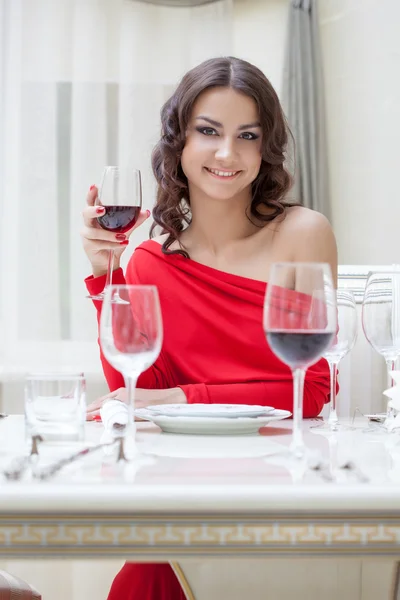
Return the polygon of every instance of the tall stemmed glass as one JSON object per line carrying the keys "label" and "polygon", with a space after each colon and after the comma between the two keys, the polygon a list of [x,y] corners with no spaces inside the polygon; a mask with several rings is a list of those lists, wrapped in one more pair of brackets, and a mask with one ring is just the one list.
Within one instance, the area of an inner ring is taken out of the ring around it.
{"label": "tall stemmed glass", "polygon": [[128,424],[116,434],[123,438],[134,438],[135,431],[134,422],[134,398],[137,379],[141,373],[149,368],[156,360],[161,350],[163,335],[162,319],[158,292],[156,286],[128,285],[111,285],[106,289],[100,319],[100,344],[105,357],[112,366],[123,374],[128,394]]}
{"label": "tall stemmed glass", "polygon": [[[100,227],[108,231],[114,232],[117,234],[123,234],[130,230],[135,224],[140,214],[142,203],[142,196],[141,175],[139,170],[129,167],[107,166],[104,170],[95,204],[104,207],[105,211],[103,215],[98,217],[97,221]],[[109,249],[109,255],[105,289],[112,284],[112,275],[114,264],[114,251]],[[88,296],[94,300],[104,300],[105,290],[99,294],[94,296]]]}
{"label": "tall stemmed glass", "polygon": [[272,265],[264,305],[264,328],[268,342],[272,350],[292,371],[294,383],[293,416],[293,435],[290,450],[293,457],[300,458],[306,453],[302,432],[303,404],[303,389],[305,373],[308,367],[320,359],[331,344],[337,329],[336,294],[333,284],[330,266],[324,263],[276,263]]}
{"label": "tall stemmed glass", "polygon": [[[395,368],[395,363],[400,354],[400,270],[383,272],[369,272],[364,294],[362,309],[362,325],[366,339],[375,350],[385,358],[388,375],[388,387],[394,385],[390,374]],[[385,425],[393,417],[393,410],[388,407]]]}
{"label": "tall stemmed glass", "polygon": [[320,430],[337,431],[342,427],[339,421],[337,413],[336,404],[337,371],[340,361],[353,349],[357,336],[357,312],[356,305],[353,293],[349,290],[339,288],[336,293],[337,299],[338,330],[331,345],[323,355],[328,363],[330,371],[330,401],[328,422],[314,427]]}

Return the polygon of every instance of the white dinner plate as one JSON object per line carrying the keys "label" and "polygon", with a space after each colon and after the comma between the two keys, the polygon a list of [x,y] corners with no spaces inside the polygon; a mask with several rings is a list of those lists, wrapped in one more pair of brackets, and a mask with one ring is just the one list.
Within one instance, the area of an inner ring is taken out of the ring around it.
{"label": "white dinner plate", "polygon": [[169,433],[211,435],[243,435],[256,434],[260,428],[265,426],[272,422],[288,418],[292,414],[288,411],[275,409],[272,413],[258,417],[246,417],[230,418],[216,417],[212,419],[208,417],[201,417],[171,416],[157,414],[145,408],[135,410],[135,415],[140,418],[152,422],[161,428],[164,432]]}
{"label": "white dinner plate", "polygon": [[275,410],[273,407],[256,405],[236,404],[205,404],[195,403],[193,404],[168,404],[147,406],[148,410],[152,413],[166,416],[177,417],[177,416],[210,418],[221,417],[226,418],[253,417],[264,416],[271,413]]}

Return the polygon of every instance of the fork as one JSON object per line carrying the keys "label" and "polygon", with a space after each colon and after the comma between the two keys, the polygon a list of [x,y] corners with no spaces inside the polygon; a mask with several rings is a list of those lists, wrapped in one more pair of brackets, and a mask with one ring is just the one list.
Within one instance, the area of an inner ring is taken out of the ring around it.
{"label": "fork", "polygon": [[351,473],[362,483],[368,483],[370,480],[368,476],[364,474],[364,472],[358,467],[356,465],[353,461],[347,461],[347,462],[340,466],[339,468],[342,470],[346,470]]}
{"label": "fork", "polygon": [[312,464],[309,464],[309,468],[313,471],[314,471],[320,474],[321,478],[328,482],[333,482],[334,478],[331,474],[327,465],[321,461],[318,461]]}

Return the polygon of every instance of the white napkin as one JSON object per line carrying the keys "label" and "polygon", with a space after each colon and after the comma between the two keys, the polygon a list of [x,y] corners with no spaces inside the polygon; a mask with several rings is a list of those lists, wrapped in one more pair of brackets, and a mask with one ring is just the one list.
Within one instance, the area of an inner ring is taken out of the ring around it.
{"label": "white napkin", "polygon": [[100,410],[100,415],[104,426],[107,431],[112,431],[115,425],[120,425],[122,426],[127,425],[129,417],[128,412],[128,408],[126,404],[120,400],[110,399],[105,402]]}
{"label": "white napkin", "polygon": [[[118,436],[118,430],[113,426],[118,425],[126,425],[128,422],[128,409],[127,405],[119,400],[111,398],[105,402],[100,410],[100,414],[104,427],[104,431],[101,437],[100,442],[104,444],[111,443],[116,437],[116,433]],[[105,454],[111,455],[115,449],[111,448],[104,449]]]}

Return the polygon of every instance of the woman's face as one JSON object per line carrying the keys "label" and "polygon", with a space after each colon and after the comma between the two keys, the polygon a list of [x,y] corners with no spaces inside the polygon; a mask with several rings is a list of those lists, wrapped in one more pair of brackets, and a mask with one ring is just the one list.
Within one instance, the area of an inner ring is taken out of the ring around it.
{"label": "woman's face", "polygon": [[186,139],[181,160],[182,168],[188,180],[191,193],[196,188],[211,198],[222,200],[229,200],[249,188],[258,175],[261,163],[261,139],[262,133],[257,106],[253,99],[230,88],[220,87],[205,91],[199,96],[194,105],[186,134]]}

